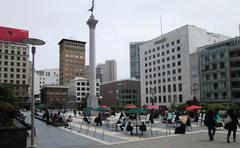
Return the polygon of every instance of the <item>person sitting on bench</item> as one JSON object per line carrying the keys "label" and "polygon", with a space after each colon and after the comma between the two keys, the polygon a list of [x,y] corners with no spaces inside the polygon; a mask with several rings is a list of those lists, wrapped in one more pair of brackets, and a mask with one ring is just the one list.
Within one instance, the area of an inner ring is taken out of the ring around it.
{"label": "person sitting on bench", "polygon": [[131,133],[131,135],[133,135],[132,130],[133,132],[133,128],[130,121],[129,121],[127,125],[127,131]]}
{"label": "person sitting on bench", "polygon": [[146,124],[145,126],[144,122],[142,122],[139,128],[140,132],[141,130],[141,135],[143,135],[143,131],[144,133],[147,129],[146,128]]}

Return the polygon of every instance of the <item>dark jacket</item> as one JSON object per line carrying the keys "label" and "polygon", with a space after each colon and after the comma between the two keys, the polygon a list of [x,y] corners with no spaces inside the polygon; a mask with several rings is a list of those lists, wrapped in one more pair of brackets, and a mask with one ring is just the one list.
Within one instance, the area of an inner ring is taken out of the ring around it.
{"label": "dark jacket", "polygon": [[232,121],[231,123],[227,124],[226,129],[236,131],[237,129],[237,125],[240,126],[240,124],[239,124],[237,116],[233,113],[229,113],[227,114],[231,117]]}
{"label": "dark jacket", "polygon": [[208,111],[206,114],[204,121],[204,125],[209,127],[212,126],[214,127],[215,125],[215,115],[213,111]]}

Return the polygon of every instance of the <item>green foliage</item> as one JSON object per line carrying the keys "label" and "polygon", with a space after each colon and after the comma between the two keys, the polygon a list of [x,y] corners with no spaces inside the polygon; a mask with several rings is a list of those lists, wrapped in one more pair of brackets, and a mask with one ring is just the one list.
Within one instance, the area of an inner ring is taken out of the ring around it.
{"label": "green foliage", "polygon": [[40,104],[35,107],[42,110],[44,110],[48,108],[48,105],[46,104]]}
{"label": "green foliage", "polygon": [[14,118],[15,114],[15,107],[11,104],[7,102],[2,102],[1,100],[0,105],[0,127],[8,127],[13,125],[12,120]]}
{"label": "green foliage", "polygon": [[12,104],[15,104],[15,100],[16,101],[14,97],[13,96],[13,87],[9,85],[5,84],[0,84],[0,101],[3,102],[8,102]]}
{"label": "green foliage", "polygon": [[0,127],[8,127],[13,125],[12,121],[15,116],[15,110],[16,112],[15,105],[15,98],[13,96],[13,88],[9,85],[4,84],[0,84]]}

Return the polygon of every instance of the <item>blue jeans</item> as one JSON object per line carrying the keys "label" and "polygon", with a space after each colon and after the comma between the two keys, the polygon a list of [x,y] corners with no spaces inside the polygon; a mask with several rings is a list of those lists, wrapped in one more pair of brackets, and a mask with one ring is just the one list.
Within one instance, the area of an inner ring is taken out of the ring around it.
{"label": "blue jeans", "polygon": [[210,140],[214,140],[215,131],[215,129],[216,131],[215,126],[208,126],[208,132],[209,138]]}

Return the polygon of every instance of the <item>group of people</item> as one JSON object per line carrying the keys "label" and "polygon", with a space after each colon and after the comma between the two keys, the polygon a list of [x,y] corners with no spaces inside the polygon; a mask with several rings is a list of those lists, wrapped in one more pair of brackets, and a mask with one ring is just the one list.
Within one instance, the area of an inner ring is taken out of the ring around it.
{"label": "group of people", "polygon": [[[225,119],[229,118],[228,119],[228,121],[224,120],[225,122],[224,128],[227,130],[228,130],[227,138],[227,142],[230,143],[230,139],[229,139],[231,135],[231,132],[233,132],[233,141],[236,142],[236,138],[237,124],[240,128],[240,125],[238,121],[238,119],[235,113],[234,114],[234,110],[230,109],[231,110],[228,110],[225,116]],[[206,114],[204,121],[204,125],[208,127],[208,133],[210,141],[213,141],[216,129],[216,125],[218,116],[212,109],[209,109]]]}
{"label": "group of people", "polygon": [[70,115],[67,117],[63,116],[65,115],[59,111],[58,113],[54,112],[56,113],[49,113],[49,111],[50,110],[46,109],[43,115],[43,119],[47,118],[46,119],[46,123],[48,124],[51,122],[49,121],[59,123],[64,123],[66,124],[65,127],[68,126],[68,123],[73,121],[72,116]]}

